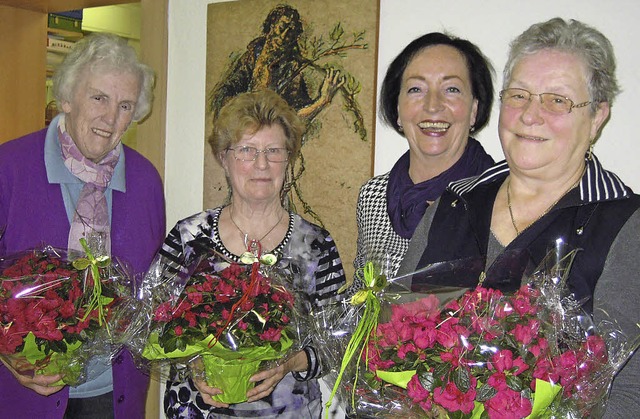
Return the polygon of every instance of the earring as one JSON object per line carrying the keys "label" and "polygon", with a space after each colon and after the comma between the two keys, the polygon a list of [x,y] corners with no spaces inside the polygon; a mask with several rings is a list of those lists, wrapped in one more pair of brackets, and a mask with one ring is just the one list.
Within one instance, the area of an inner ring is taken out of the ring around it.
{"label": "earring", "polygon": [[587,154],[587,158],[589,161],[593,160],[593,150],[595,141],[592,141],[590,144]]}
{"label": "earring", "polygon": [[400,133],[401,131],[401,133],[405,131],[404,130],[402,126],[400,125],[398,125],[398,129]]}

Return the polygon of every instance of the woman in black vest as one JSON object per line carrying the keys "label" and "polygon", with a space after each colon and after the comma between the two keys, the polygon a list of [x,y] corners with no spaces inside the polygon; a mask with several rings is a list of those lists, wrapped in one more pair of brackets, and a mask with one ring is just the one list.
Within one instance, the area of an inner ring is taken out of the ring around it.
{"label": "woman in black vest", "polygon": [[[600,32],[578,21],[556,18],[532,26],[512,42],[504,74],[499,125],[500,140],[506,159],[476,178],[452,183],[438,201],[427,210],[411,241],[398,274],[410,273],[435,262],[450,261],[465,268],[432,275],[413,275],[413,287],[417,289],[427,284],[473,287],[486,275],[483,285],[510,292],[519,288],[523,276],[530,272],[559,240],[570,247],[580,249],[570,270],[568,283],[576,297],[597,321],[605,312],[616,319],[623,331],[631,337],[637,336],[640,322],[640,282],[636,279],[640,268],[640,198],[613,173],[603,169],[592,150],[601,128],[609,116],[610,106],[619,90],[615,75],[615,59],[611,43]],[[634,355],[614,381],[606,416],[633,417],[640,409],[640,358]]]}

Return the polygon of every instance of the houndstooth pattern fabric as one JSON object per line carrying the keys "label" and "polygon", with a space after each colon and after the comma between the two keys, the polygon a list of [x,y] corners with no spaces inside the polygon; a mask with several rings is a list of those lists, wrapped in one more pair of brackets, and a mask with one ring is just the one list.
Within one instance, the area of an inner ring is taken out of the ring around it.
{"label": "houndstooth pattern fabric", "polygon": [[357,221],[358,229],[357,252],[354,264],[356,271],[356,282],[358,278],[358,271],[368,261],[380,263],[388,277],[394,276],[398,270],[401,262],[408,247],[409,240],[397,235],[393,228],[387,210],[386,196],[389,179],[389,172],[372,178],[361,187],[357,204]]}

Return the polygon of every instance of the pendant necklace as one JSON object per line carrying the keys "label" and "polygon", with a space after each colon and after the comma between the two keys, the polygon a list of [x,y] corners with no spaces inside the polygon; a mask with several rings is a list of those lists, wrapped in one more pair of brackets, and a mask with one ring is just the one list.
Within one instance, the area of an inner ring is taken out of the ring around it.
{"label": "pendant necklace", "polygon": [[245,247],[249,248],[249,245],[255,243],[259,243],[263,240],[270,234],[274,231],[274,230],[280,223],[283,217],[283,213],[281,212],[280,216],[277,221],[275,225],[268,230],[259,240],[253,239],[249,240],[249,234],[243,231],[238,225],[233,218],[231,209],[229,212],[231,221],[240,233],[243,234]]}
{"label": "pendant necklace", "polygon": [[511,220],[512,225],[516,233],[516,236],[520,235],[521,232],[525,230],[538,221],[548,213],[556,204],[568,193],[580,183],[582,176],[580,176],[576,182],[571,186],[557,199],[544,211],[534,220],[526,226],[521,230],[518,229],[514,216],[512,209],[510,191],[510,183],[511,177],[507,181],[507,204],[509,213]]}

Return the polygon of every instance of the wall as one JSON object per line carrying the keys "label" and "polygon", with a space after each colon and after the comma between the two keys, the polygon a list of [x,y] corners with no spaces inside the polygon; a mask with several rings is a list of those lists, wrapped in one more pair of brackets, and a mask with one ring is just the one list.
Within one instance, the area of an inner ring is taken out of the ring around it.
{"label": "wall", "polygon": [[[500,90],[502,83],[501,73],[506,60],[508,42],[532,24],[554,17],[573,18],[592,25],[604,33],[611,41],[617,54],[618,66],[618,78],[623,91],[613,105],[610,119],[595,147],[595,152],[605,167],[614,171],[636,191],[640,191],[640,173],[635,162],[638,155],[635,135],[630,135],[637,119],[637,95],[640,91],[640,76],[637,71],[640,60],[640,50],[634,45],[640,37],[640,28],[637,23],[640,13],[640,3],[633,0],[619,0],[614,3],[607,3],[597,0],[541,0],[534,2],[518,2],[516,7],[514,2],[507,0],[476,1],[472,0],[382,0],[379,51],[379,64],[378,81],[383,77],[387,66],[406,44],[418,36],[426,32],[447,30],[461,37],[465,37],[477,44],[492,61],[497,73],[496,92]],[[377,124],[375,172],[379,173],[388,172],[399,155],[407,149],[405,140],[390,129]],[[478,137],[496,160],[503,158],[497,135],[498,102],[494,107],[491,122]]]}
{"label": "wall", "polygon": [[215,2],[204,0],[191,0],[187,2],[180,0],[169,0],[167,90],[165,168],[165,190],[167,205],[167,223],[170,228],[178,220],[202,210],[203,194],[203,182],[205,101],[206,33],[207,4]]}

